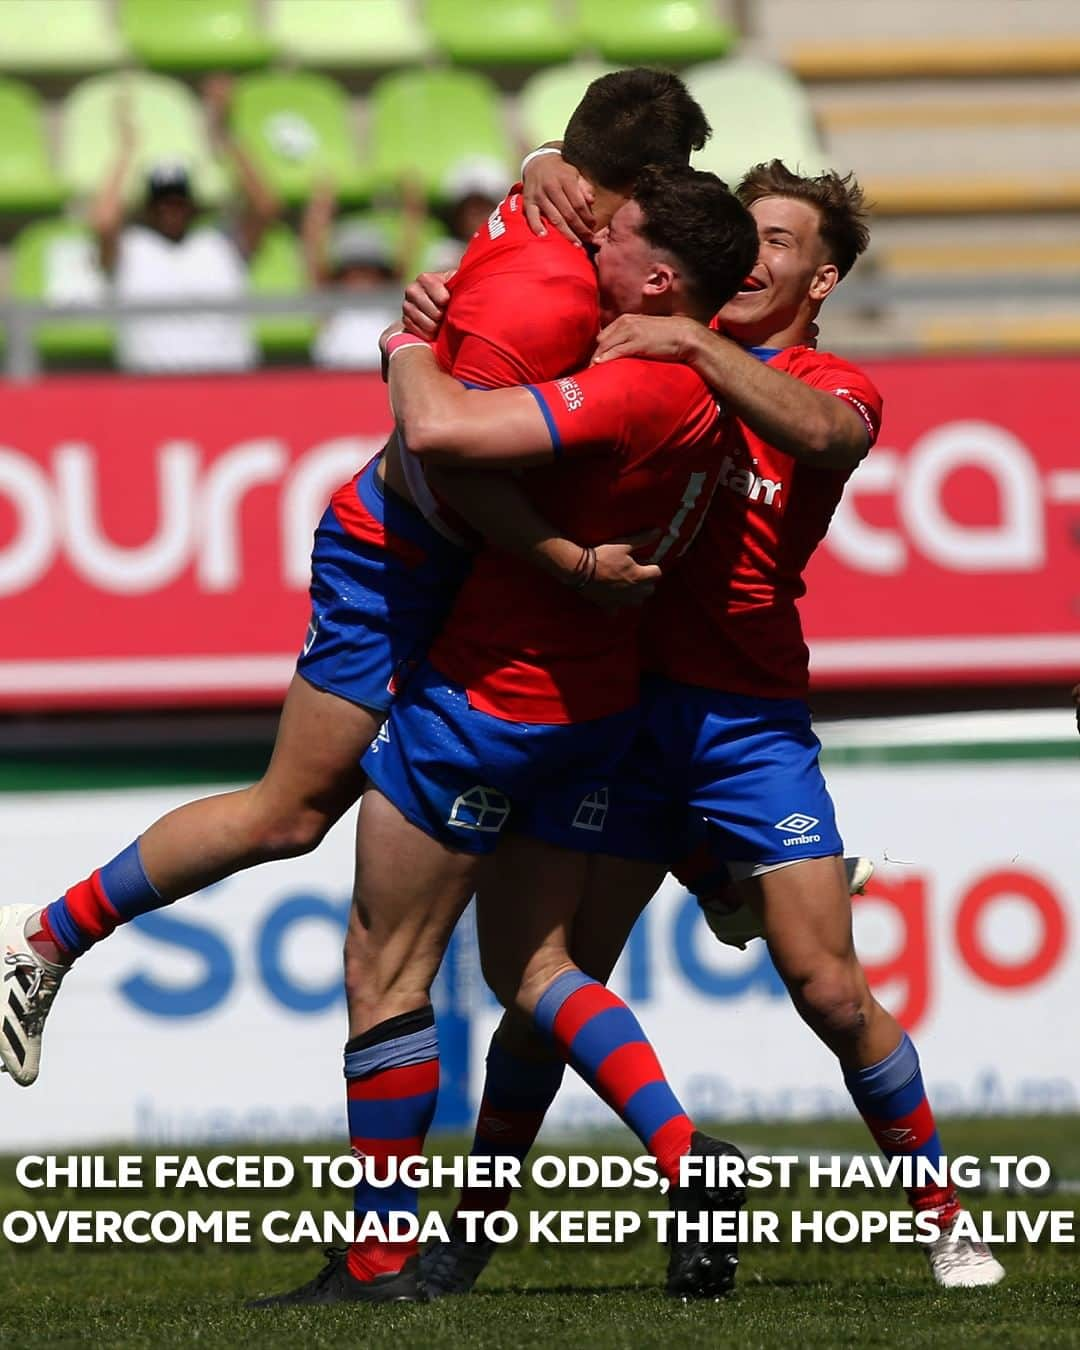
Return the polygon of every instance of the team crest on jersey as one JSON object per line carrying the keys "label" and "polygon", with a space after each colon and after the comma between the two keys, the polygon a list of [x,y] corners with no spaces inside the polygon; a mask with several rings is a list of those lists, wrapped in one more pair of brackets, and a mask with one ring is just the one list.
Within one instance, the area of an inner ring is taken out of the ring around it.
{"label": "team crest on jersey", "polygon": [[488,833],[499,833],[509,817],[511,806],[510,801],[502,792],[489,786],[476,785],[458,796],[454,801],[446,824],[462,829]]}
{"label": "team crest on jersey", "polygon": [[573,412],[581,408],[584,403],[584,395],[579,384],[571,377],[566,377],[556,381],[556,385],[569,412]]}
{"label": "team crest on jersey", "polygon": [[609,789],[605,786],[588,794],[579,804],[572,823],[572,827],[593,832],[603,832],[609,807]]}

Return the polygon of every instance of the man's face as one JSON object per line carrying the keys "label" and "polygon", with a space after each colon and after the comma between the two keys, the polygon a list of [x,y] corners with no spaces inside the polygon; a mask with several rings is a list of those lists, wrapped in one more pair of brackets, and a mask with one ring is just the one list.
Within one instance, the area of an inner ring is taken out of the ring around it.
{"label": "man's face", "polygon": [[756,264],[744,286],[719,313],[724,326],[756,329],[775,320],[777,330],[790,322],[809,299],[820,301],[831,287],[827,287],[819,296],[822,269],[830,266],[820,231],[817,209],[805,202],[779,197],[766,197],[757,201],[749,208],[757,223],[759,238],[759,252]]}
{"label": "man's face", "polygon": [[621,314],[642,312],[643,289],[652,269],[655,252],[639,232],[643,219],[643,212],[635,201],[629,200],[616,211],[608,225],[593,236],[598,250],[595,257],[599,288],[601,325],[606,325]]}
{"label": "man's face", "polygon": [[189,195],[179,192],[168,192],[151,199],[147,207],[146,217],[149,225],[170,240],[177,241],[184,236],[194,220],[196,212],[195,204]]}

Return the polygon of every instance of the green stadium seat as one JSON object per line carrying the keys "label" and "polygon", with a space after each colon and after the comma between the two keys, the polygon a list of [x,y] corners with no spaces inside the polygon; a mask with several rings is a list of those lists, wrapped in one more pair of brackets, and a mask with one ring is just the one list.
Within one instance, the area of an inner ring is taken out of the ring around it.
{"label": "green stadium seat", "polygon": [[[267,232],[251,261],[249,272],[250,289],[253,297],[302,296],[308,291],[308,281],[299,244],[294,234],[287,226],[277,225]],[[264,357],[305,357],[315,332],[315,322],[310,316],[302,314],[283,314],[257,318],[255,325],[255,336]]]}
{"label": "green stadium seat", "polygon": [[458,0],[426,0],[426,18],[428,27],[438,46],[458,62],[481,64],[543,64],[567,60],[578,47],[576,27],[561,21],[552,0],[470,0],[467,5]]}
{"label": "green stadium seat", "polygon": [[344,3],[340,0],[269,0],[267,21],[270,35],[283,54],[301,64],[343,69],[399,65],[421,60],[429,53],[430,41],[410,6],[399,0],[364,0],[360,3]]}
{"label": "green stadium seat", "polygon": [[424,219],[410,254],[404,257],[402,253],[402,238],[403,220],[400,212],[381,210],[357,214],[344,218],[341,223],[374,226],[385,238],[405,280],[410,280],[427,266],[427,258],[437,246],[449,236],[438,219],[429,216]]}
{"label": "green stadium seat", "polygon": [[169,77],[144,73],[125,75],[100,75],[81,82],[69,95],[63,113],[60,153],[60,172],[70,192],[88,199],[96,192],[116,161],[116,104],[123,90],[129,99],[137,137],[136,162],[126,189],[132,201],[140,195],[143,177],[150,166],[161,161],[181,161],[187,166],[200,204],[211,205],[221,201],[228,183],[221,167],[213,158],[208,147],[201,106],[187,87]]}
{"label": "green stadium seat", "polygon": [[4,0],[0,5],[0,69],[41,73],[96,70],[117,64],[123,56],[123,49],[112,23],[106,0]]}
{"label": "green stadium seat", "polygon": [[340,199],[352,202],[367,196],[368,176],[360,162],[353,137],[348,99],[341,87],[328,77],[311,72],[252,74],[237,81],[232,107],[232,124],[235,134],[280,197],[291,205],[305,200],[318,180],[329,177]]}
{"label": "green stadium seat", "polygon": [[64,189],[50,166],[42,110],[36,93],[29,87],[13,80],[0,79],[0,126],[2,130],[3,151],[0,155],[0,212],[30,213],[56,210],[64,198]]}
{"label": "green stadium seat", "polygon": [[596,49],[607,59],[628,64],[658,64],[687,62],[720,56],[729,50],[736,36],[732,28],[717,21],[711,0],[580,0],[580,17],[583,46]]}
{"label": "green stadium seat", "polygon": [[695,167],[712,171],[733,186],[752,165],[779,157],[791,170],[815,174],[827,167],[828,157],[819,139],[808,97],[799,80],[782,67],[751,60],[709,63],[686,72],[686,84],[703,107],[713,128],[713,137],[694,159]]}
{"label": "green stadium seat", "polygon": [[[86,227],[71,221],[55,219],[33,223],[21,230],[11,245],[11,293],[14,300],[58,303],[99,302],[106,297],[107,284],[98,262],[95,240]],[[44,361],[108,363],[113,347],[113,332],[110,323],[90,320],[44,322],[37,327],[35,337],[36,350]]]}
{"label": "green stadium seat", "polygon": [[605,64],[589,62],[557,67],[540,72],[528,79],[522,87],[518,101],[519,121],[523,136],[530,149],[552,139],[560,139],[570,116],[593,80],[615,69]]}
{"label": "green stadium seat", "polygon": [[247,69],[264,64],[272,52],[271,44],[258,25],[254,0],[121,0],[120,15],[121,29],[131,49],[139,59],[151,67],[180,72],[217,69]]}
{"label": "green stadium seat", "polygon": [[444,200],[448,174],[465,158],[482,157],[507,166],[507,183],[513,182],[515,154],[505,131],[497,89],[482,74],[463,70],[415,71],[384,76],[373,88],[370,99],[370,119],[374,185],[378,189],[395,189],[405,174],[416,173],[429,197]]}

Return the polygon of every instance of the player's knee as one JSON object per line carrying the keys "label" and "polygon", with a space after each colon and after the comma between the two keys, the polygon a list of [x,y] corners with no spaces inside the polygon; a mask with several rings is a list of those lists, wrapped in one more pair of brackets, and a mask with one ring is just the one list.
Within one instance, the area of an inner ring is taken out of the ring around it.
{"label": "player's knee", "polygon": [[830,966],[799,982],[792,992],[801,1014],[820,1036],[831,1044],[855,1041],[865,1031],[871,1011],[869,992],[860,971],[844,963]]}
{"label": "player's knee", "polygon": [[266,861],[271,861],[300,856],[311,851],[319,845],[333,822],[325,813],[309,808],[298,810],[286,816],[270,815],[259,819],[257,825],[257,844],[259,851]]}

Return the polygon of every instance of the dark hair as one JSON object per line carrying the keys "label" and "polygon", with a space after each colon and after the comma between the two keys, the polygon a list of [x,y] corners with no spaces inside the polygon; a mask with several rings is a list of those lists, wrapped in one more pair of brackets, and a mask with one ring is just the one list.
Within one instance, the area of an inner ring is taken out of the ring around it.
{"label": "dark hair", "polygon": [[759,247],[757,225],[747,209],[715,174],[683,168],[651,166],[640,175],[632,195],[645,217],[638,231],[650,244],[671,254],[683,271],[691,294],[701,314],[710,318],[732,298],[755,265]]}
{"label": "dark hair", "polygon": [[706,116],[680,79],[672,73],[642,68],[616,71],[593,80],[570,119],[564,135],[563,158],[599,186],[615,191],[629,190],[642,169],[651,164],[687,164],[692,151],[701,149],[712,132]]}
{"label": "dark hair", "polygon": [[868,214],[863,191],[853,174],[841,175],[831,171],[812,177],[801,176],[789,171],[780,159],[752,167],[737,187],[736,194],[747,207],[764,197],[782,197],[804,202],[816,209],[819,217],[819,232],[831,260],[837,267],[842,279],[869,244]]}

